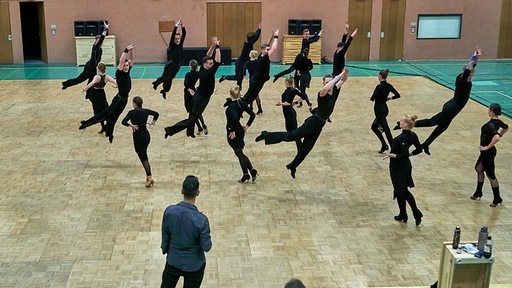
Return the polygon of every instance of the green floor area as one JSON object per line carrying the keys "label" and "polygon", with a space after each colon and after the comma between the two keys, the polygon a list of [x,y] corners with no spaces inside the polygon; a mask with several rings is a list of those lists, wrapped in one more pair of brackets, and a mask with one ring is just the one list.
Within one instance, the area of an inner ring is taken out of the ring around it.
{"label": "green floor area", "polygon": [[[453,89],[456,75],[461,72],[463,66],[468,61],[368,61],[364,62],[358,61],[350,61],[346,63],[351,76],[376,76],[378,71],[382,69],[390,69],[390,76],[422,76],[427,77],[443,86]],[[496,102],[502,105],[504,115],[512,119],[512,60],[481,60],[478,64],[476,74],[473,80],[472,99],[486,106],[491,103]],[[26,65],[0,65],[0,80],[35,80],[66,79],[74,77],[80,73],[84,68],[70,65],[24,64]],[[131,74],[133,79],[155,79],[162,73],[163,63],[153,64],[136,63]],[[319,77],[332,72],[332,64],[314,65],[312,72],[312,77]],[[220,66],[216,76],[234,74],[234,65]],[[271,75],[288,68],[290,66],[273,63],[271,67]],[[188,68],[182,66],[176,78],[183,78]],[[107,74],[114,75],[116,67],[110,66],[107,70]]]}

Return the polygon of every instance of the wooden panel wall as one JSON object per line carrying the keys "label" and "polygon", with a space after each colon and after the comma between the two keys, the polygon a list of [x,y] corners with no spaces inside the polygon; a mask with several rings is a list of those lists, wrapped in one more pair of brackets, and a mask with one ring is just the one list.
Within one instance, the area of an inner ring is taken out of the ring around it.
{"label": "wooden panel wall", "polygon": [[512,58],[512,51],[511,47],[512,43],[512,0],[503,0],[502,5],[500,23],[499,36],[497,58]]}
{"label": "wooden panel wall", "polygon": [[383,3],[382,10],[381,33],[384,33],[383,39],[380,34],[378,37],[381,37],[379,59],[382,60],[395,60],[402,59],[404,36],[404,28],[406,4],[406,0],[384,0]]}
{"label": "wooden panel wall", "polygon": [[12,45],[12,41],[9,41],[8,38],[11,33],[10,21],[9,6],[9,2],[0,2],[0,48],[1,46],[0,53],[0,64],[13,64]]}
{"label": "wooden panel wall", "polygon": [[[232,51],[232,57],[238,57],[240,53],[248,32],[256,31],[258,26],[261,21],[261,2],[218,2],[214,3],[207,3],[207,37],[206,42],[209,46],[211,42],[211,36],[216,35],[221,41],[222,47],[230,47]],[[260,41],[256,42],[254,46],[257,51],[261,44],[261,37]],[[267,42],[268,36],[262,33],[263,43]]]}
{"label": "wooden panel wall", "polygon": [[367,36],[367,33],[371,31],[372,5],[372,0],[350,0],[349,5],[349,19],[351,30],[358,27],[358,36],[353,39],[351,46],[347,55],[347,60],[360,61],[365,61],[369,59],[370,44],[370,40]]}

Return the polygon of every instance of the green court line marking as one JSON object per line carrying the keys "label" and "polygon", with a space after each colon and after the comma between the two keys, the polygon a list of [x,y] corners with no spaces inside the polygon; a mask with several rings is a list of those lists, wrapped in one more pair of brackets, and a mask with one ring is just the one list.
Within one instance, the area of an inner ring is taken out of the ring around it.
{"label": "green court line marking", "polygon": [[147,68],[147,66],[144,66],[143,71],[142,71],[140,79],[144,79],[144,75],[145,75]]}
{"label": "green court line marking", "polygon": [[33,75],[39,71],[40,71],[40,68],[37,69],[32,73],[25,78],[25,80],[31,80],[29,78]]}
{"label": "green court line marking", "polygon": [[17,68],[13,68],[14,70],[13,72],[9,74],[4,78],[1,80],[8,80],[8,78],[12,75],[16,73],[21,69]]}

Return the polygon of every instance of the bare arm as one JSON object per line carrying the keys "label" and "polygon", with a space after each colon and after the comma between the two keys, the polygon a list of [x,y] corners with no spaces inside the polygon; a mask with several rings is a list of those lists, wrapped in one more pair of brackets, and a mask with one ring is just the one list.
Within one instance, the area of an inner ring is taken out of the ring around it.
{"label": "bare arm", "polygon": [[208,51],[207,52],[207,56],[210,57],[212,56],[216,46],[217,40],[218,42],[217,36],[213,36],[212,39],[211,45]]}
{"label": "bare arm", "polygon": [[217,40],[215,44],[215,56],[214,61],[217,63],[221,63],[221,57],[220,44],[220,40],[217,39]]}
{"label": "bare arm", "polygon": [[480,56],[481,56],[481,49],[477,46],[476,45],[475,50],[471,58],[471,60],[468,64],[467,67],[468,70],[472,70],[476,65]]}
{"label": "bare arm", "polygon": [[347,78],[348,76],[348,70],[346,69],[344,69],[341,73],[332,79],[327,83],[324,86],[320,91],[319,94],[320,97],[326,96],[325,95],[336,85],[339,89],[341,86]]}
{"label": "bare arm", "polygon": [[125,49],[120,57],[120,59],[118,65],[118,70],[123,70],[123,67],[126,60],[129,60],[130,62],[130,66],[134,65],[133,64],[134,54],[133,49],[136,47],[132,44],[134,43],[130,43]]}
{"label": "bare arm", "polygon": [[274,30],[274,31],[272,39],[273,38],[272,44],[268,53],[269,54],[269,58],[274,54],[277,49],[278,44],[279,30],[280,29],[278,29]]}

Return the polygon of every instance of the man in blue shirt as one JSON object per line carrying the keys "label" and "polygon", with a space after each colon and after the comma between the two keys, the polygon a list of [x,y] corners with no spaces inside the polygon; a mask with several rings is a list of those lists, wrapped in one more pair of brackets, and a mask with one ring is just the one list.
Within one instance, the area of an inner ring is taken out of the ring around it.
{"label": "man in blue shirt", "polygon": [[204,252],[208,252],[212,246],[209,223],[208,219],[203,213],[199,212],[195,204],[196,197],[200,194],[198,177],[190,175],[185,178],[182,187],[182,193],[185,199],[178,204],[168,206],[164,213],[162,224],[162,237],[161,248],[163,254],[167,254],[166,259],[166,265],[162,275],[162,281],[161,288],[175,287],[180,277],[184,276],[184,288],[196,288],[200,287],[203,277],[206,263]]}

